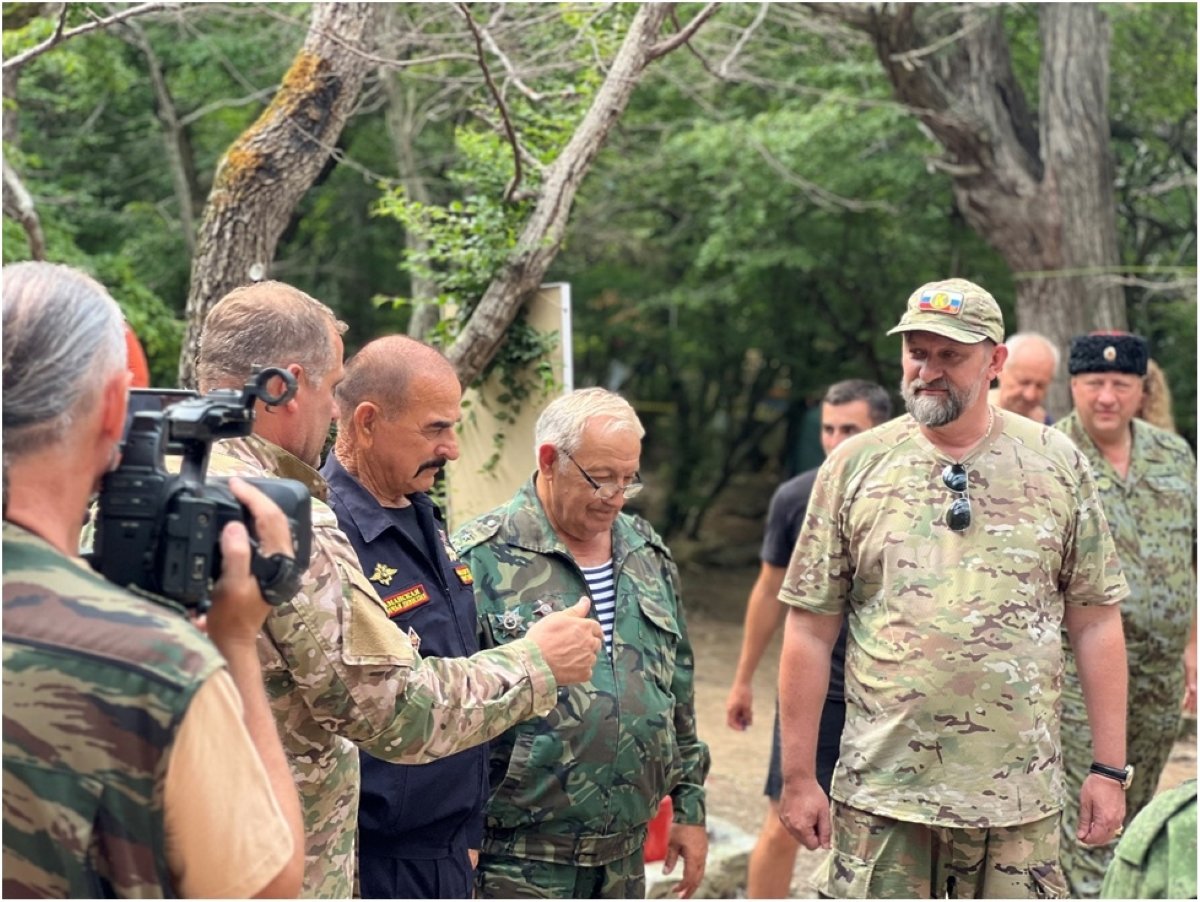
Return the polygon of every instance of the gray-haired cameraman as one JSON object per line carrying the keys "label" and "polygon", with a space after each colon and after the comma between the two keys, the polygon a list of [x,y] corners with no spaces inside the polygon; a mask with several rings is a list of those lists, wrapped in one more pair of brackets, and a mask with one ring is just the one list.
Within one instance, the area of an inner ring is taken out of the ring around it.
{"label": "gray-haired cameraman", "polygon": [[[119,455],[128,383],[121,311],[99,283],[68,266],[24,262],[3,268],[3,376],[4,507],[3,520],[3,886],[5,895],[96,897],[102,896],[273,897],[296,894],[301,883],[303,836],[297,797],[265,697],[254,639],[269,609],[250,570],[250,547],[245,525],[233,523],[220,535],[224,566],[214,589],[207,639],[169,604],[131,593],[101,579],[76,554],[88,500]],[[287,521],[277,507],[251,485],[235,480],[229,487],[250,512],[263,553],[293,553]]]}

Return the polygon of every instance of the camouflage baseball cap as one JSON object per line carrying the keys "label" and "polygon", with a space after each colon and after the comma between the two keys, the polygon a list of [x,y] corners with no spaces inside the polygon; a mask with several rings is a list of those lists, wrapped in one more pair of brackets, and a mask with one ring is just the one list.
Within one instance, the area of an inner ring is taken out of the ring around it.
{"label": "camouflage baseball cap", "polygon": [[967,280],[955,278],[928,283],[917,289],[908,299],[906,311],[898,325],[889,331],[888,335],[912,331],[927,331],[959,342],[973,344],[989,338],[999,345],[1004,339],[1004,326],[1002,313],[994,297],[981,287]]}

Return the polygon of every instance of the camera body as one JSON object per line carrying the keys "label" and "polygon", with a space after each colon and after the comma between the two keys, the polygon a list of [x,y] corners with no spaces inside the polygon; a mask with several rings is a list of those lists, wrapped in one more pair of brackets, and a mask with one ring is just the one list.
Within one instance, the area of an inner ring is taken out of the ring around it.
{"label": "camera body", "polygon": [[[257,576],[272,569],[260,553],[249,513],[233,495],[224,479],[204,479],[213,442],[251,434],[256,400],[272,405],[284,403],[296,393],[295,379],[284,369],[270,367],[258,370],[242,390],[222,389],[174,403],[162,410],[136,410],[130,418],[119,466],[102,479],[91,565],[108,580],[119,585],[133,586],[199,610],[207,609],[212,586],[221,571],[220,533],[230,521],[245,522],[251,535],[252,570]],[[283,510],[291,526],[296,570],[304,572],[311,553],[311,500],[307,487],[294,479],[248,478]],[[281,377],[286,387],[282,394],[272,397],[266,389],[270,378]],[[180,471],[174,474],[166,467],[166,455],[180,455]]]}

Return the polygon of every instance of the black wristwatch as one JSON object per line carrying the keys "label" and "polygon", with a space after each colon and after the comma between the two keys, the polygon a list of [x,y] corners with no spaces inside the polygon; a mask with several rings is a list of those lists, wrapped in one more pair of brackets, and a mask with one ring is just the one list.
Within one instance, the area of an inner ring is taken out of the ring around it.
{"label": "black wristwatch", "polygon": [[1111,779],[1120,783],[1123,790],[1129,790],[1134,774],[1134,769],[1132,765],[1127,765],[1123,768],[1116,768],[1093,761],[1088,772]]}

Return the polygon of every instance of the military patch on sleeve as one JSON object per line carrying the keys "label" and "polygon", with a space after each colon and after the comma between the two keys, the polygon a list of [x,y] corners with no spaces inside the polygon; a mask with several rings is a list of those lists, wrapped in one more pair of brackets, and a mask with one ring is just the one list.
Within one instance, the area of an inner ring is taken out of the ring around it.
{"label": "military patch on sleeve", "polygon": [[964,301],[964,296],[962,292],[939,290],[931,290],[922,293],[919,302],[919,311],[932,312],[956,316],[961,313]]}
{"label": "military patch on sleeve", "polygon": [[473,584],[474,580],[469,566],[463,564],[454,568],[454,572],[460,581],[465,587]]}
{"label": "military patch on sleeve", "polygon": [[388,616],[393,618],[397,616],[408,612],[430,601],[430,597],[423,584],[419,583],[382,600],[385,606]]}

